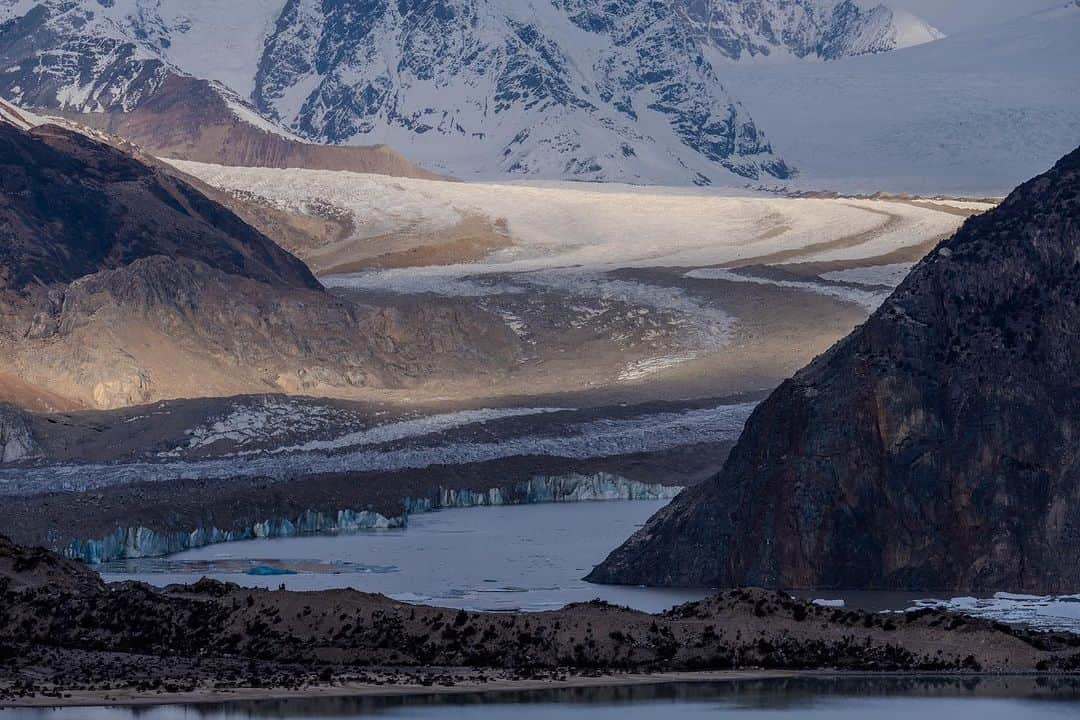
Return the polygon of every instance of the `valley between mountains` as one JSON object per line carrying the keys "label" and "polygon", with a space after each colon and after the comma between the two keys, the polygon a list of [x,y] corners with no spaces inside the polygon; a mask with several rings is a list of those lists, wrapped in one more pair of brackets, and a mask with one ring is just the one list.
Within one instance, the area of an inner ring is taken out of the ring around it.
{"label": "valley between mountains", "polygon": [[1055,675],[1053,693],[1072,693],[1080,649],[1080,469],[1075,440],[1080,432],[1080,0],[1070,0],[947,31],[899,7],[852,0],[240,0],[0,0],[0,705],[101,704],[298,694],[392,695],[444,688],[541,688],[681,682],[782,679],[802,672],[996,674]]}
{"label": "valley between mountains", "polygon": [[[46,197],[58,179],[93,174],[92,189],[115,208],[116,225],[85,225],[75,205],[8,205],[13,224],[28,239],[46,222],[91,249],[94,266],[72,270],[28,244],[8,246],[7,372],[3,470],[4,525],[15,538],[92,560],[159,555],[226,538],[400,524],[411,508],[610,497],[667,497],[717,471],[754,405],[764,392],[855,326],[886,297],[906,269],[970,215],[994,206],[992,201],[795,197],[678,189],[546,184],[478,184],[318,170],[231,167],[142,157],[74,126],[32,125],[23,130],[6,124],[9,172],[31,151],[51,173],[23,176],[23,197]],[[161,246],[162,239],[194,231],[233,243],[227,255],[207,245]],[[269,245],[272,236],[307,266]]]}

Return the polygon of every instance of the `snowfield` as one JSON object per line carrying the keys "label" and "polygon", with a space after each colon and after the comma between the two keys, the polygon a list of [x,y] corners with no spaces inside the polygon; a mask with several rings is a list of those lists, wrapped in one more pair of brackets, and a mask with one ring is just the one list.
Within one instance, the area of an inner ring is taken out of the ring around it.
{"label": "snowfield", "polygon": [[[288,212],[313,213],[315,206],[352,219],[354,253],[362,252],[365,242],[384,242],[387,237],[426,235],[436,239],[469,217],[483,217],[504,225],[511,244],[470,262],[425,264],[422,248],[409,266],[321,276],[324,286],[376,293],[429,294],[475,299],[512,295],[524,298],[555,294],[566,299],[566,308],[599,303],[661,314],[671,338],[652,358],[631,357],[614,379],[622,384],[642,381],[727,346],[740,320],[714,301],[674,280],[614,277],[616,270],[675,269],[669,276],[760,284],[823,295],[871,312],[888,296],[894,283],[838,277],[805,281],[775,280],[730,271],[741,266],[815,261],[866,264],[866,260],[929,244],[954,232],[964,220],[964,210],[945,201],[935,204],[896,199],[798,198],[698,189],[556,182],[524,183],[469,183],[405,179],[334,171],[229,167],[171,160],[177,168],[223,190],[246,197],[254,196]],[[517,314],[502,312],[503,321],[518,337],[529,338],[529,327]]]}
{"label": "snowfield", "polygon": [[1080,142],[1080,6],[1062,0],[1061,7],[914,47],[877,55],[842,59],[829,63],[790,63],[779,65],[729,64],[723,71],[725,86],[745,104],[779,151],[802,174],[788,186],[851,192],[883,191],[996,197],[1045,170]]}
{"label": "snowfield", "polygon": [[[449,229],[469,214],[506,220],[514,246],[489,255],[483,261],[456,265],[399,269],[323,278],[327,284],[391,290],[438,292],[445,282],[447,295],[460,293],[463,278],[566,269],[604,271],[618,268],[735,266],[777,253],[797,251],[788,261],[861,259],[881,255],[954,232],[964,218],[937,208],[896,201],[860,199],[806,199],[676,188],[564,183],[462,183],[408,179],[332,171],[230,167],[171,160],[177,168],[223,190],[253,194],[283,209],[302,212],[318,200],[351,213],[358,238],[373,238],[391,233],[420,230],[432,232]],[[841,241],[856,238],[849,246]]]}

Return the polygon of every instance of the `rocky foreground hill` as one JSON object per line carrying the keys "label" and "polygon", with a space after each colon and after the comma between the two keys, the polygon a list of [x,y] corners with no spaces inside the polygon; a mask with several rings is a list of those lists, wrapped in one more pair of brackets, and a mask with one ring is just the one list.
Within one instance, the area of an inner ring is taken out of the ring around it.
{"label": "rocky foreground hill", "polygon": [[1076,150],[1043,175],[1017,188],[998,209],[973,218],[922,261],[886,303],[862,326],[777,389],[754,413],[719,476],[685,492],[591,573],[591,581],[655,585],[948,590],[1074,591],[1080,583],[1080,463],[1076,439],[1080,429],[1080,150]]}
{"label": "rocky foreground hill", "polygon": [[586,672],[722,670],[745,668],[977,672],[1073,672],[1080,664],[1076,635],[1039,633],[928,609],[898,614],[875,614],[813,605],[778,592],[738,589],[655,616],[593,601],[546,613],[481,613],[405,604],[381,596],[343,590],[309,593],[255,590],[208,580],[159,590],[137,583],[105,585],[93,571],[43,550],[20,547],[0,536],[0,704],[27,702],[40,693],[79,693],[84,702],[128,690],[141,695],[261,687],[263,692],[346,681],[370,686],[452,684],[522,677],[561,678]]}

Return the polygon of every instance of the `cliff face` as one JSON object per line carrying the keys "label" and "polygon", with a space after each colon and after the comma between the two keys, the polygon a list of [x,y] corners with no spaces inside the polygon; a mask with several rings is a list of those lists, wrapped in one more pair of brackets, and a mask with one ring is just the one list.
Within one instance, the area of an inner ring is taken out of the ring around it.
{"label": "cliff face", "polygon": [[756,585],[791,588],[1066,591],[1080,585],[1080,461],[1076,447],[1080,420],[1080,156],[1080,149],[1061,160],[1051,171],[1019,187],[998,209],[973,219],[915,268],[893,296],[862,326],[777,389],[755,412],[719,476],[684,493],[592,572],[592,581],[690,586]]}
{"label": "cliff face", "polygon": [[31,458],[37,455],[38,447],[24,413],[14,406],[4,403],[0,403],[0,464],[18,461]]}

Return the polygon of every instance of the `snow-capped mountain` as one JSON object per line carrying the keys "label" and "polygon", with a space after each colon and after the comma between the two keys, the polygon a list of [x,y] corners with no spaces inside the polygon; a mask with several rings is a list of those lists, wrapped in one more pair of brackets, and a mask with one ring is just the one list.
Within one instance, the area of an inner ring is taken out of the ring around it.
{"label": "snow-capped mountain", "polygon": [[705,45],[728,59],[743,60],[754,58],[815,58],[825,60],[885,52],[942,39],[945,35],[916,16],[881,5],[866,10],[852,1],[816,0],[725,2],[718,0],[675,0],[675,9]]}
{"label": "snow-capped mountain", "polygon": [[413,157],[465,175],[504,174],[591,179],[708,183],[741,178],[786,177],[789,172],[742,106],[726,92],[689,29],[666,3],[608,3],[599,14],[568,12],[570,1],[523,3],[517,0],[413,2],[404,13],[397,3],[386,3],[360,18],[351,2],[325,4],[317,0],[291,0],[269,39],[258,72],[254,98],[260,110],[296,128],[302,134],[329,142],[384,142]]}
{"label": "snow-capped mountain", "polygon": [[469,177],[519,176],[676,183],[774,182],[792,174],[745,107],[721,83],[725,63],[764,58],[825,60],[884,51],[941,37],[926,24],[883,7],[865,10],[851,0],[278,0],[0,0],[0,93],[20,104],[82,112],[130,112],[161,91],[170,74],[187,74],[225,84],[276,123],[304,137],[322,142],[352,144],[386,143],[434,169]]}
{"label": "snow-capped mountain", "polygon": [[329,142],[383,142],[435,167],[461,175],[515,175],[704,184],[749,178],[774,181],[790,174],[745,108],[723,88],[717,62],[771,54],[824,58],[889,49],[913,37],[892,22],[893,12],[883,7],[866,12],[848,0],[759,0],[755,2],[623,0],[614,2],[591,0],[444,0],[366,3],[289,0],[265,46],[252,96],[258,107],[306,136]]}

